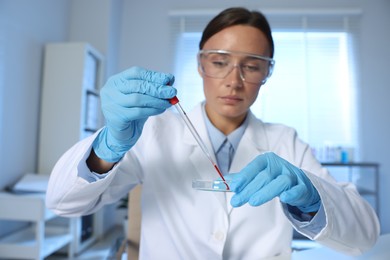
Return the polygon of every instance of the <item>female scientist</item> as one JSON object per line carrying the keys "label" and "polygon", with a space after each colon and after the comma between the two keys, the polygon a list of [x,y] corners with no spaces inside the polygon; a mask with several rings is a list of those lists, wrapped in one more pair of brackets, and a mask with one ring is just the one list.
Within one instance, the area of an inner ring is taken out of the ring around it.
{"label": "female scientist", "polygon": [[294,130],[283,125],[265,123],[255,117],[249,110],[258,95],[260,88],[272,73],[274,48],[270,27],[266,19],[261,13],[241,8],[229,8],[216,16],[205,28],[199,45],[198,66],[199,74],[203,79],[205,100],[192,111],[189,116],[228,180],[232,193],[201,191],[192,188],[192,179],[215,179],[219,176],[179,116],[171,111],[163,112],[172,105],[168,100],[176,95],[173,76],[136,67],[131,68],[109,79],[101,92],[102,108],[106,121],[105,127],[92,136],[81,141],[64,154],[53,169],[47,194],[47,206],[59,215],[76,216],[92,213],[106,204],[118,201],[137,185],[142,184],[142,218],[140,252],[140,259],[259,259],[276,257],[289,258],[291,254],[291,244],[293,228],[305,236],[321,244],[345,253],[357,255],[373,246],[379,234],[379,224],[373,209],[361,198],[353,185],[336,183],[314,157],[309,146],[301,141]]}

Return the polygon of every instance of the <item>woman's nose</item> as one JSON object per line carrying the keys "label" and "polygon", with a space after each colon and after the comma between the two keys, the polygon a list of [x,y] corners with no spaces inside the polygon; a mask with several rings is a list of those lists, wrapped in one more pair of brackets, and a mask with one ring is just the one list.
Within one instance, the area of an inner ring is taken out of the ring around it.
{"label": "woman's nose", "polygon": [[228,82],[229,86],[236,87],[242,87],[243,85],[244,79],[243,74],[241,70],[241,68],[239,64],[237,64],[233,66],[231,70],[228,74],[226,78]]}

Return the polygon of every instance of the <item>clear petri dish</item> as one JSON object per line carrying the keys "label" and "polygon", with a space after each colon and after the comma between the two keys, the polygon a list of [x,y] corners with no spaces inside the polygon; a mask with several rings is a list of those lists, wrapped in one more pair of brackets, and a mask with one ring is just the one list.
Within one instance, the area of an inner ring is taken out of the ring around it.
{"label": "clear petri dish", "polygon": [[231,192],[229,185],[229,181],[217,180],[193,180],[192,183],[192,188],[194,189],[208,191],[227,192]]}

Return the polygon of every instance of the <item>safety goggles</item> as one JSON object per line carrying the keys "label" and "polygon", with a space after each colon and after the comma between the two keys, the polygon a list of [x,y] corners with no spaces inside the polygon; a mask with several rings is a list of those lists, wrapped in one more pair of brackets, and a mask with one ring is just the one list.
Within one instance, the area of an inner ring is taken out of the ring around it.
{"label": "safety goggles", "polygon": [[269,77],[271,76],[275,62],[272,58],[247,53],[222,50],[201,50],[198,54],[198,64],[203,74],[209,77],[221,79],[225,78],[233,69],[237,67],[239,71],[241,79],[245,82],[256,84],[264,84]]}

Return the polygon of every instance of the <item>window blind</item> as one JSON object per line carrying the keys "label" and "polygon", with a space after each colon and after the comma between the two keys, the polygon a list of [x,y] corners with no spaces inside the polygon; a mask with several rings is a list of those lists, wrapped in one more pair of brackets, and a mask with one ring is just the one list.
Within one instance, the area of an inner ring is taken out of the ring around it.
{"label": "window blind", "polygon": [[[357,103],[358,99],[358,42],[361,12],[357,10],[331,11],[308,11],[303,14],[295,13],[288,13],[284,14],[272,13],[267,16],[273,30],[276,45],[275,58],[277,63],[274,75],[260,93],[260,99],[255,105],[259,112],[260,117],[266,121],[283,122],[296,128],[301,138],[320,149],[326,146],[336,146],[353,147],[358,150]],[[285,100],[279,97],[285,93]],[[281,109],[276,106],[277,100],[281,100],[278,105]]]}

